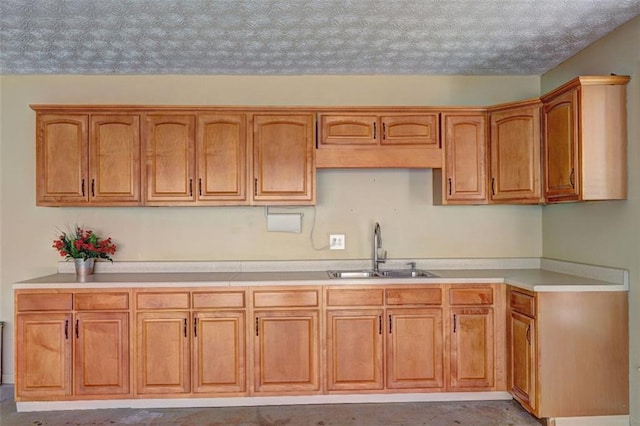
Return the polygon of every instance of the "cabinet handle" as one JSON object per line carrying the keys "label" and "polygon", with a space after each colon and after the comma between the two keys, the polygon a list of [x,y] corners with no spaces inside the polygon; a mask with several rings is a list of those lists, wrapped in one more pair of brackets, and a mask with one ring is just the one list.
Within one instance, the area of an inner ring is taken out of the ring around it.
{"label": "cabinet handle", "polygon": [[189,179],[189,195],[192,196],[193,196],[193,179]]}
{"label": "cabinet handle", "polygon": [[386,140],[386,124],[384,121],[382,124],[382,139],[385,140]]}
{"label": "cabinet handle", "polygon": [[526,339],[528,344],[531,345],[530,336],[530,331],[531,327],[532,326],[528,325],[526,333]]}
{"label": "cabinet handle", "polygon": [[377,136],[377,131],[376,122],[373,122],[373,139],[375,140]]}
{"label": "cabinet handle", "polygon": [[448,178],[448,194],[451,195],[452,195],[452,179],[450,178]]}
{"label": "cabinet handle", "polygon": [[392,317],[390,313],[389,318],[389,334],[392,334]]}
{"label": "cabinet handle", "polygon": [[492,196],[496,194],[495,189],[495,178],[492,178],[491,183]]}
{"label": "cabinet handle", "polygon": [[379,335],[382,335],[382,317],[380,314],[379,319]]}
{"label": "cabinet handle", "polygon": [[199,196],[202,196],[202,178],[199,178]]}
{"label": "cabinet handle", "polygon": [[457,329],[457,317],[455,313],[453,316],[453,333],[456,333]]}
{"label": "cabinet handle", "polygon": [[95,179],[92,179],[91,182],[91,196],[94,197],[95,197]]}
{"label": "cabinet handle", "polygon": [[75,325],[75,331],[76,339],[80,338],[79,337],[79,321],[77,318]]}
{"label": "cabinet handle", "polygon": [[197,337],[197,317],[195,317],[194,320],[194,325],[193,323],[194,331],[194,337]]}
{"label": "cabinet handle", "polygon": [[69,326],[69,320],[65,320],[65,325],[64,330],[65,336],[65,340],[68,340],[69,336],[68,330]]}
{"label": "cabinet handle", "polygon": [[81,184],[81,191],[83,198],[85,195],[85,179],[82,179]]}
{"label": "cabinet handle", "polygon": [[184,336],[186,339],[187,335],[187,318],[184,318],[183,326]]}
{"label": "cabinet handle", "polygon": [[256,317],[255,322],[255,330],[256,336],[259,336],[259,319],[260,318]]}
{"label": "cabinet handle", "polygon": [[258,194],[258,179],[256,178],[254,178],[254,195],[257,196]]}
{"label": "cabinet handle", "polygon": [[575,171],[572,167],[569,179],[571,185],[575,190]]}

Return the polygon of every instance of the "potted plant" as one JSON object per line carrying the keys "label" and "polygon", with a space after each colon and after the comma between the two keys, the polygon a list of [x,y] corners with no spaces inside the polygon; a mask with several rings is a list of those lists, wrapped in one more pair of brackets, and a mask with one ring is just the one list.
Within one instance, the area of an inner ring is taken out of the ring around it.
{"label": "potted plant", "polygon": [[92,230],[86,230],[76,225],[74,230],[70,232],[61,232],[58,238],[54,240],[53,247],[57,249],[60,255],[65,258],[74,260],[77,276],[84,277],[93,273],[96,259],[106,259],[112,262],[111,255],[115,254],[116,250],[116,245],[112,241],[110,237],[103,239],[95,234]]}

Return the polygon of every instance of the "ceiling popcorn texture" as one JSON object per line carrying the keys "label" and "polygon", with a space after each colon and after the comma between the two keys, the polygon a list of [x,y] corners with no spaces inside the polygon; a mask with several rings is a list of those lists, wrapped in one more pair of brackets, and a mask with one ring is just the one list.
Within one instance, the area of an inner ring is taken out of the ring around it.
{"label": "ceiling popcorn texture", "polygon": [[397,74],[538,75],[547,71],[622,24],[640,14],[640,0],[266,0],[0,0],[0,74],[212,74],[290,75],[297,74]]}

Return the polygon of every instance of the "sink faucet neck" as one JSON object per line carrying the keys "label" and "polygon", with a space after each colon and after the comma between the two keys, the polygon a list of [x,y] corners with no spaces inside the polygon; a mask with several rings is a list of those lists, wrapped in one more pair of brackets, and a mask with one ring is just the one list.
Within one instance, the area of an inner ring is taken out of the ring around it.
{"label": "sink faucet neck", "polygon": [[373,268],[375,272],[379,272],[379,264],[386,262],[386,251],[382,251],[382,246],[381,229],[379,223],[375,224],[374,232],[373,263]]}

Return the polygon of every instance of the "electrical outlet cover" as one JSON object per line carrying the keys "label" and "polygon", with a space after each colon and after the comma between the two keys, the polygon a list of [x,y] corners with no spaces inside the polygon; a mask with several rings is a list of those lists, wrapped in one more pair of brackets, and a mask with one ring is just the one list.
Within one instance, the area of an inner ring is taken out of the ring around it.
{"label": "electrical outlet cover", "polygon": [[345,235],[343,234],[331,234],[330,237],[329,248],[332,250],[344,250],[345,248]]}

